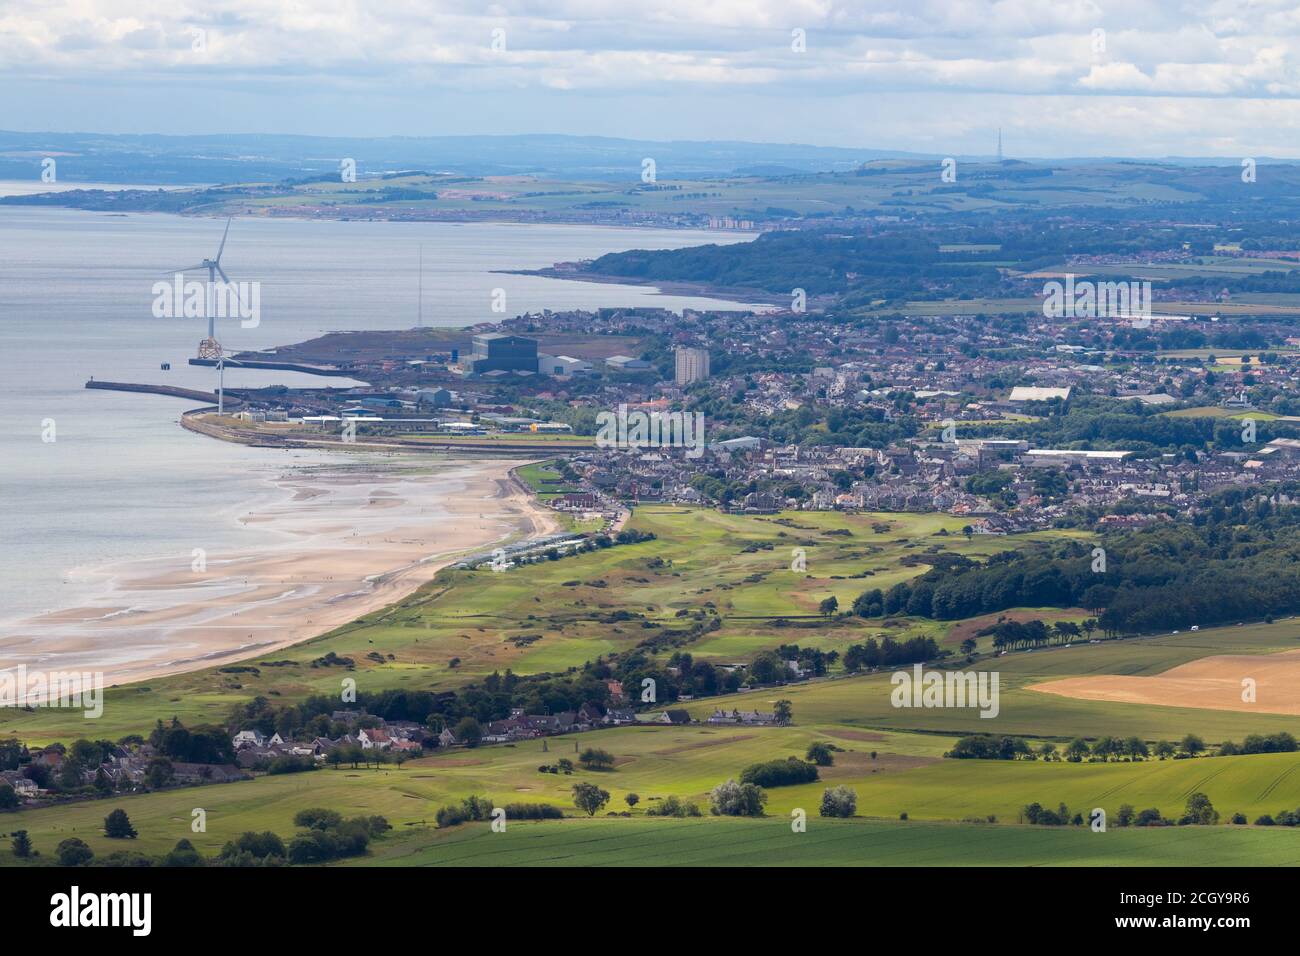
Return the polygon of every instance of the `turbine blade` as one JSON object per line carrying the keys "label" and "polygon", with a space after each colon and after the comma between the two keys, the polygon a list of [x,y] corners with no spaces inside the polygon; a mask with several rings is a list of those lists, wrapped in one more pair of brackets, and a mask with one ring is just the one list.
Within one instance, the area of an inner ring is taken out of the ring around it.
{"label": "turbine blade", "polygon": [[219,264],[216,264],[216,269],[224,283],[228,286],[235,297],[238,305],[243,306],[239,296],[238,287],[231,281]]}
{"label": "turbine blade", "polygon": [[228,219],[221,243],[215,260],[216,264],[220,262],[221,257],[229,230],[231,222],[233,217],[228,218]]}
{"label": "turbine blade", "polygon": [[181,273],[200,270],[206,268],[205,264],[202,263],[182,268],[169,270],[160,274],[168,276],[173,275],[177,273]]}

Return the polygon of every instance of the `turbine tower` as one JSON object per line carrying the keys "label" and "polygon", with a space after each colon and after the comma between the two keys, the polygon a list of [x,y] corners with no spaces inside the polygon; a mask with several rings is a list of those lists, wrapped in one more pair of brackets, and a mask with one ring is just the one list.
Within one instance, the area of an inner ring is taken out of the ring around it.
{"label": "turbine tower", "polygon": [[217,390],[219,415],[224,412],[224,355],[223,350],[215,335],[215,315],[214,287],[216,283],[216,276],[220,275],[223,282],[238,298],[238,290],[221,267],[221,259],[233,216],[228,221],[215,258],[203,260],[197,264],[174,271],[181,274],[189,271],[206,270],[208,274],[205,296],[205,309],[208,321],[207,337],[199,343],[197,357],[216,361],[218,384]]}

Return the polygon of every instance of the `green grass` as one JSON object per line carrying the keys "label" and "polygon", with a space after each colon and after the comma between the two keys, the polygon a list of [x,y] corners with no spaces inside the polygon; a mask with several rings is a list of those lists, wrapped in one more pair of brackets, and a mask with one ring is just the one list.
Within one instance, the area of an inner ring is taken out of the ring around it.
{"label": "green grass", "polygon": [[[209,856],[240,832],[268,829],[290,837],[296,811],[314,805],[352,814],[382,814],[399,833],[430,830],[437,808],[476,793],[499,803],[548,802],[576,815],[570,792],[575,781],[595,782],[612,794],[608,809],[623,811],[630,791],[641,796],[631,820],[614,821],[617,826],[646,819],[645,810],[671,794],[697,802],[707,814],[709,790],[754,762],[803,753],[813,740],[829,740],[842,748],[816,784],[768,789],[768,813],[785,819],[797,807],[815,816],[824,787],[844,784],[856,790],[860,815],[895,820],[905,811],[913,821],[956,821],[993,816],[1002,824],[1016,822],[1022,806],[1033,801],[1052,807],[1064,802],[1074,813],[1104,807],[1113,820],[1121,804],[1159,808],[1166,817],[1178,817],[1192,791],[1206,792],[1225,819],[1239,811],[1252,820],[1261,814],[1300,807],[1300,753],[1124,763],[957,761],[940,758],[952,739],[930,735],[871,733],[836,725],[801,725],[789,728],[633,727],[558,738],[542,740],[446,752],[397,767],[325,769],[305,774],[260,777],[250,782],[160,791],[23,811],[0,817],[0,830],[27,829],[38,849],[47,854],[65,837],[80,836],[100,855],[126,846],[101,834],[103,816],[116,807],[126,810],[141,836],[128,845],[145,853],[163,853],[184,837]],[[616,757],[614,770],[550,774],[537,770],[594,743]],[[208,831],[194,835],[189,825],[195,808],[206,810]]]}
{"label": "green grass", "polygon": [[[448,570],[404,600],[303,644],[244,662],[259,667],[260,673],[224,674],[215,668],[108,690],[104,715],[91,727],[79,716],[56,710],[0,712],[0,735],[14,734],[34,743],[89,735],[107,738],[148,731],[157,719],[178,716],[187,723],[225,720],[233,704],[260,694],[283,703],[315,694],[337,695],[343,677],[355,678],[359,690],[454,688],[507,667],[523,675],[578,667],[604,653],[627,650],[666,629],[686,630],[693,616],[716,615],[722,624],[687,649],[700,658],[728,661],[791,642],[840,651],[868,637],[930,635],[941,641],[951,624],[913,619],[893,628],[859,618],[821,619],[817,604],[834,594],[844,609],[866,588],[886,588],[924,572],[928,565],[903,563],[932,549],[979,557],[1008,548],[1056,540],[1073,532],[1041,532],[1010,539],[960,535],[964,520],[945,515],[801,513],[760,517],[729,515],[705,509],[638,508],[630,526],[656,534],[657,539],[499,573]],[[559,474],[544,464],[520,468],[521,479],[551,489]],[[329,650],[356,661],[355,670],[310,665]],[[640,617],[613,625],[601,619],[620,609]],[[795,547],[806,553],[807,572],[790,570]],[[382,665],[367,658],[372,652],[395,659]],[[513,639],[534,634],[540,639],[519,647]],[[777,619],[792,619],[795,626],[777,627]]]}
{"label": "green grass", "polygon": [[1216,827],[1194,828],[1111,828],[1105,833],[1094,833],[1085,827],[1053,828],[820,819],[812,816],[804,833],[793,833],[788,820],[620,820],[598,819],[508,825],[505,833],[493,833],[484,825],[466,826],[446,834],[397,836],[375,845],[373,856],[354,864],[392,866],[943,866],[1279,866],[1300,864],[1300,834],[1294,830]]}

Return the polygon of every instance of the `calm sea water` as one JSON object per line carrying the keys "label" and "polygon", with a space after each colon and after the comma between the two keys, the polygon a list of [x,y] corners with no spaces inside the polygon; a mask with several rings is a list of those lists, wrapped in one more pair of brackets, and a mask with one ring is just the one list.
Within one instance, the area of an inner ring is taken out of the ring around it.
{"label": "calm sea water", "polygon": [[[68,210],[0,207],[0,445],[0,622],[73,605],[81,596],[75,570],[130,558],[189,553],[196,539],[214,548],[236,547],[260,532],[236,525],[235,518],[261,497],[276,494],[270,478],[321,461],[323,453],[247,449],[184,432],[176,422],[190,403],[174,398],[85,390],[88,377],[213,389],[215,372],[186,365],[206,331],[203,319],[153,319],[151,286],[162,274],[215,254],[225,222],[160,215],[117,216]],[[261,325],[251,330],[227,320],[217,334],[229,351],[294,343],[332,330],[409,328],[417,325],[417,262],[423,245],[423,325],[460,326],[501,318],[490,311],[492,289],[506,290],[508,312],[635,305],[737,307],[714,299],[656,295],[652,289],[493,274],[494,270],[526,269],[633,248],[666,248],[744,240],[741,236],[673,231],[500,224],[405,224],[236,219],[222,261],[231,279],[261,282]],[[290,373],[227,370],[226,386],[334,382]]]}

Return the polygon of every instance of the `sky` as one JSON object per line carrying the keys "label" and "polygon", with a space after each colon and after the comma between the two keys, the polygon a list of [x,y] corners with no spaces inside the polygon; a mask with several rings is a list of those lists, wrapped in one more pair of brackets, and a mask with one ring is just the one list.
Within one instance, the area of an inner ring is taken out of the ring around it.
{"label": "sky", "polygon": [[557,133],[653,140],[736,140],[904,150],[945,154],[993,154],[1000,127],[1007,157],[1136,156],[1300,157],[1300,5],[1292,0],[908,0],[904,2],[840,2],[836,0],[515,0],[492,4],[438,0],[166,0],[0,0],[0,129],[132,133],[284,133],[354,136]]}

